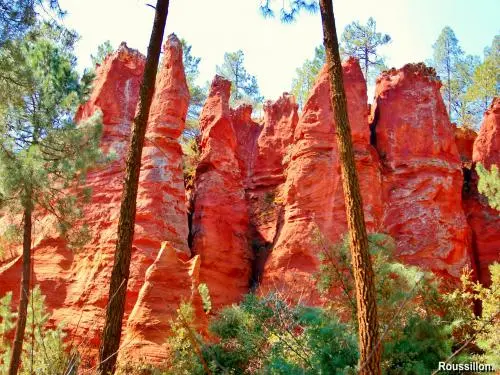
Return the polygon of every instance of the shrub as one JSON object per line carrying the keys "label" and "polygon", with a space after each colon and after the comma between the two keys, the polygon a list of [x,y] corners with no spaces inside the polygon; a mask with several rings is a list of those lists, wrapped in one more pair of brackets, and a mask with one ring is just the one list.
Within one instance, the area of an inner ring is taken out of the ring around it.
{"label": "shrub", "polygon": [[[76,374],[78,369],[78,356],[74,353],[67,353],[65,344],[63,343],[64,335],[60,326],[53,329],[47,328],[47,324],[50,317],[45,306],[45,298],[41,293],[39,286],[36,286],[32,291],[28,308],[28,314],[26,330],[19,374],[24,375],[35,373],[39,375],[68,374]],[[10,308],[12,295],[13,294],[9,293],[0,300],[0,318],[1,322],[0,327],[0,373],[7,373],[10,357],[10,347],[11,343],[5,340],[5,335],[9,333],[14,327],[15,315]]]}
{"label": "shrub", "polygon": [[[204,340],[193,328],[194,314],[191,307],[180,307],[178,321],[174,324],[172,374],[354,374],[358,370],[357,325],[353,275],[350,269],[350,256],[346,241],[330,246],[319,235],[317,239],[323,248],[321,269],[316,276],[320,290],[330,297],[331,303],[323,308],[295,305],[276,293],[261,297],[250,294],[239,304],[221,310],[209,326],[213,341]],[[498,346],[500,329],[499,304],[500,264],[491,266],[492,285],[489,289],[471,281],[471,272],[464,272],[462,287],[450,290],[431,273],[422,271],[417,267],[400,264],[393,256],[394,242],[388,235],[375,234],[369,236],[370,249],[373,259],[383,352],[382,366],[384,374],[426,374],[435,371],[440,361],[467,362],[474,360],[499,366]],[[472,304],[475,298],[483,303],[483,318],[475,318],[472,313]],[[458,354],[453,352],[468,342]]]}
{"label": "shrub", "polygon": [[479,178],[478,185],[478,191],[486,197],[490,206],[496,210],[500,210],[500,176],[498,168],[496,165],[492,165],[489,172],[480,162],[476,166],[476,170],[478,174]]}

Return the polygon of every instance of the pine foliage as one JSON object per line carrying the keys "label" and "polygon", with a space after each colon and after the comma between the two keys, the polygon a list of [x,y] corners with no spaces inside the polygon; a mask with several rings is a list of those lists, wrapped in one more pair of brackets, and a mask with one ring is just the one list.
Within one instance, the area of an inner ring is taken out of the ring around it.
{"label": "pine foliage", "polygon": [[480,163],[476,163],[476,170],[479,176],[478,187],[478,191],[486,197],[490,206],[496,210],[500,211],[500,176],[498,167],[494,163],[491,167],[489,171]]}
{"label": "pine foliage", "polygon": [[72,51],[76,38],[75,34],[55,24],[43,23],[23,38],[9,42],[0,52],[0,67],[8,77],[0,77],[0,85],[7,89],[0,105],[0,195],[4,203],[15,211],[17,207],[30,205],[42,208],[57,217],[60,233],[68,239],[70,246],[79,247],[88,235],[86,228],[73,229],[73,223],[82,216],[82,205],[90,195],[88,190],[81,188],[87,169],[100,158],[99,145],[101,130],[101,117],[99,113],[77,126],[73,120],[76,108],[84,100],[87,89],[81,82],[76,71],[76,60]]}
{"label": "pine foliage", "polygon": [[[46,328],[50,317],[45,304],[45,298],[41,293],[39,286],[35,286],[30,295],[30,301],[28,307],[28,318],[27,322],[25,344],[23,347],[20,375],[27,375],[35,373],[39,375],[68,374],[76,374],[78,367],[78,356],[74,351],[70,351],[63,342],[65,335],[60,325],[54,328]],[[11,310],[12,293],[9,293],[0,299],[0,373],[7,373],[8,364],[10,357],[11,344],[7,337],[13,330],[15,326],[16,313]]]}

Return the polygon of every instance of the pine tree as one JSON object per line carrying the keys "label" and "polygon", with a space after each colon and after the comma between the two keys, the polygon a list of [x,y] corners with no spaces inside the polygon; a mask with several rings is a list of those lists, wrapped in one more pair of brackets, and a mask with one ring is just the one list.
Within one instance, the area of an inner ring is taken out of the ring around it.
{"label": "pine tree", "polygon": [[315,54],[312,60],[307,59],[301,67],[296,69],[297,76],[293,79],[292,84],[291,92],[295,97],[300,108],[302,108],[305,103],[319,73],[325,62],[325,53],[324,46],[321,45],[315,48]]}
{"label": "pine tree", "polygon": [[37,8],[49,9],[59,16],[65,15],[59,6],[58,0],[20,0],[16,1],[8,0],[0,0],[0,48],[6,42],[20,37],[36,24],[37,16]]}
{"label": "pine tree", "polygon": [[369,71],[371,68],[375,68],[379,71],[385,68],[384,59],[377,54],[377,48],[390,42],[391,40],[390,36],[376,31],[376,22],[371,16],[365,25],[360,24],[358,21],[353,22],[345,27],[341,37],[342,43],[342,50],[346,55],[356,57],[364,69],[365,80],[369,81]]}
{"label": "pine tree", "polygon": [[240,100],[250,100],[254,105],[261,102],[263,99],[260,95],[258,84],[255,76],[252,75],[247,72],[244,66],[244,55],[243,51],[239,50],[238,51],[224,54],[224,63],[216,68],[217,73],[232,82],[232,87],[230,100],[234,103]]}
{"label": "pine tree", "polygon": [[95,118],[91,121],[78,127],[72,120],[75,109],[80,102],[84,91],[75,68],[76,59],[71,51],[77,36],[58,25],[45,23],[35,28],[23,38],[7,42],[0,51],[0,68],[4,74],[0,77],[0,85],[4,91],[0,108],[0,192],[4,205],[8,205],[14,212],[18,207],[23,213],[23,238],[22,257],[23,261],[18,316],[9,369],[9,375],[17,374],[20,363],[26,322],[31,270],[32,218],[34,210],[40,209],[56,216],[61,234],[68,239],[70,245],[79,246],[86,236],[85,228],[80,232],[74,230],[73,223],[81,217],[84,191],[77,186],[83,180],[86,169],[99,158],[98,146],[100,131],[99,120]]}
{"label": "pine tree", "polygon": [[480,58],[477,56],[467,55],[458,62],[456,66],[456,71],[451,82],[452,103],[452,114],[454,119],[458,125],[470,128],[473,128],[475,124],[479,123],[482,116],[482,112],[478,103],[478,101],[469,94],[470,88],[473,83],[473,76],[474,72],[480,63]]}
{"label": "pine tree", "polygon": [[458,40],[453,30],[447,25],[441,32],[437,40],[433,45],[434,52],[433,57],[433,65],[441,79],[443,84],[441,89],[444,95],[444,99],[447,106],[450,119],[452,116],[452,104],[455,99],[456,101],[456,95],[453,95],[452,83],[457,69],[457,65],[461,60],[463,56],[463,52],[459,45]]}
{"label": "pine tree", "polygon": [[100,65],[108,55],[112,53],[114,50],[110,41],[106,39],[106,41],[102,43],[97,47],[97,51],[95,55],[90,54],[91,59],[93,67],[94,67],[99,64]]}
{"label": "pine tree", "polygon": [[126,163],[125,180],[120,209],[120,214],[118,226],[117,243],[115,252],[106,312],[106,316],[99,356],[99,364],[98,373],[102,375],[114,374],[121,336],[122,324],[125,307],[125,301],[130,269],[131,254],[134,231],[141,160],[150,109],[153,97],[161,46],[168,12],[169,0],[157,0],[155,11],[155,16],[150,39],[143,78],[140,88],[138,113],[134,119]]}
{"label": "pine tree", "polygon": [[[336,127],[336,135],[341,163],[342,179],[349,236],[349,241],[355,284],[357,304],[358,331],[360,358],[360,374],[381,374],[380,360],[381,356],[374,277],[373,269],[369,252],[367,231],[365,225],[362,200],[355,163],[353,145],[347,109],[347,104],[343,81],[343,77],[332,0],[319,0],[319,6],[322,20],[326,61],[330,78],[331,99]],[[292,20],[302,8],[313,11],[318,7],[316,1],[290,0],[288,9],[281,8],[281,19],[286,22]],[[264,15],[273,15],[269,0],[260,5]]]}
{"label": "pine tree", "polygon": [[477,163],[476,167],[476,171],[479,177],[478,184],[478,191],[486,197],[488,201],[489,206],[499,211],[500,211],[500,178],[499,169],[496,164],[492,164],[489,172],[488,169],[480,163]]}
{"label": "pine tree", "polygon": [[500,92],[500,35],[496,35],[490,48],[485,48],[485,54],[483,63],[477,66],[473,74],[472,83],[467,92],[467,96],[470,100],[479,102],[481,114],[486,111],[493,97],[498,96]]}
{"label": "pine tree", "polygon": [[190,94],[190,100],[187,115],[186,124],[186,128],[183,133],[183,144],[194,138],[199,134],[199,128],[198,119],[202,108],[207,97],[207,86],[203,87],[195,83],[199,75],[199,64],[201,59],[192,55],[191,51],[192,47],[185,39],[181,39],[181,41],[183,52],[183,62],[185,70],[186,78]]}

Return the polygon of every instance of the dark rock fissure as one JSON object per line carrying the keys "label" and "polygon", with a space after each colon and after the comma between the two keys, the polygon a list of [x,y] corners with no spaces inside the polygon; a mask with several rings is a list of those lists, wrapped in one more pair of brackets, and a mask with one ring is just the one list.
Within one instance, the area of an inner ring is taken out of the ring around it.
{"label": "dark rock fissure", "polygon": [[192,250],[193,246],[193,237],[194,237],[192,225],[193,223],[193,216],[194,212],[190,211],[187,212],[188,228],[188,236],[187,240],[189,249]]}
{"label": "dark rock fissure", "polygon": [[472,169],[467,167],[463,167],[462,169],[463,173],[463,178],[462,195],[462,199],[467,199],[467,197],[471,190],[472,176]]}
{"label": "dark rock fissure", "polygon": [[376,128],[379,118],[379,111],[377,107],[376,106],[372,122],[369,124],[370,134],[370,143],[376,150],[377,148],[377,143]]}
{"label": "dark rock fissure", "polygon": [[250,287],[250,291],[255,291],[259,285],[264,269],[265,264],[269,254],[272,247],[272,243],[265,241],[264,239],[256,229],[254,225],[250,224],[250,231],[251,235],[249,243],[250,243],[250,248],[252,255],[251,270]]}

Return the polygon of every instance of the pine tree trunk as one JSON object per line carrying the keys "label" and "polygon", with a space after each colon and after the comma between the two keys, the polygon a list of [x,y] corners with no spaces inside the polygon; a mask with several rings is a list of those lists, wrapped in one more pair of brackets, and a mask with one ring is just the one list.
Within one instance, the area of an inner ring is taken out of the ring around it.
{"label": "pine tree trunk", "polygon": [[8,373],[10,375],[17,375],[20,364],[20,361],[25,333],[29,295],[31,279],[31,253],[32,231],[32,211],[31,196],[25,204],[23,219],[24,223],[23,230],[23,252],[22,257],[23,261],[22,266],[22,274],[20,292],[20,300],[18,312],[18,316],[14,340],[12,346],[11,358]]}
{"label": "pine tree trunk", "polygon": [[368,246],[368,240],[365,225],[363,208],[355,162],[351,133],[348,117],[347,104],[343,82],[342,68],[339,54],[332,0],[320,0],[320,8],[323,26],[325,52],[330,78],[331,98],[335,121],[337,142],[341,160],[342,178],[349,234],[350,246],[357,301],[358,331],[360,358],[360,374],[381,374],[379,337],[374,277]]}
{"label": "pine tree trunk", "polygon": [[138,113],[134,120],[126,165],[126,172],[120,210],[117,239],[113,268],[111,276],[108,302],[100,352],[98,373],[102,375],[114,374],[122,330],[122,324],[129,273],[136,212],[136,204],[142,153],[150,108],[154,92],[154,88],[163,36],[168,12],[169,0],[157,0],[155,17],[149,44],[143,79],[140,89],[140,99]]}
{"label": "pine tree trunk", "polygon": [[364,53],[365,61],[365,80],[368,81],[368,64],[369,66],[368,53],[366,46],[365,49]]}

